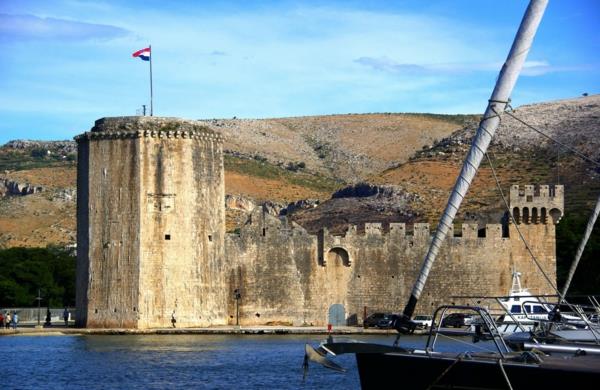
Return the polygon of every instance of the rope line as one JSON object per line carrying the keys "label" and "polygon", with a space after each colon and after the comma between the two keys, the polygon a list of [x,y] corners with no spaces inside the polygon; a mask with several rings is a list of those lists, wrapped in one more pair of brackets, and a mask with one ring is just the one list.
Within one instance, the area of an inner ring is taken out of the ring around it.
{"label": "rope line", "polygon": [[521,119],[512,114],[510,111],[504,111],[505,114],[539,134],[555,143],[568,150],[572,152],[583,159],[597,166],[600,166],[600,162],[597,161],[577,150],[573,147],[557,140],[542,131],[538,129]]}
{"label": "rope line", "polygon": [[561,299],[563,298],[557,288],[552,281],[548,276],[541,266],[537,258],[534,254],[524,236],[518,226],[517,222],[514,217],[510,210],[510,207],[502,189],[494,167],[491,159],[488,153],[486,153],[486,158],[491,169],[496,185],[501,197],[505,207],[516,229],[528,252],[532,258],[537,267],[553,290],[558,294]]}
{"label": "rope line", "polygon": [[510,390],[513,390],[511,383],[504,368],[501,358],[500,360],[499,358],[498,362],[500,369],[506,381],[507,385]]}
{"label": "rope line", "polygon": [[458,355],[457,359],[452,362],[442,373],[442,374],[437,377],[426,389],[426,390],[430,390],[431,389],[459,362],[462,360],[463,356],[462,357],[462,353]]}
{"label": "rope line", "polygon": [[[539,271],[540,271],[550,286],[556,293],[559,298],[559,302],[564,302],[575,314],[577,311],[571,303],[569,303],[551,280],[543,269],[537,258],[533,253],[527,241],[521,231],[511,211],[497,176],[491,159],[488,153],[486,153],[486,157],[491,169],[496,185],[509,216],[515,227],[521,239]],[[595,340],[596,344],[600,344],[600,340],[593,330],[591,325],[586,316],[581,316],[581,318],[591,330]]]}
{"label": "rope line", "polygon": [[473,344],[456,338],[446,335],[442,333],[438,333],[439,336],[444,337],[455,342],[465,344],[471,347],[478,349],[482,351],[493,353],[495,352],[494,350],[479,346],[480,345]]}

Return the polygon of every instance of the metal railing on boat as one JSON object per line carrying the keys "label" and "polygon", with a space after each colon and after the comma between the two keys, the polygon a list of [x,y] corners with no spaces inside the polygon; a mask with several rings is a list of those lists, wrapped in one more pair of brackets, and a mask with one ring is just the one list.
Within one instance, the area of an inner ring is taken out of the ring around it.
{"label": "metal railing on boat", "polygon": [[[471,335],[480,339],[490,338],[494,343],[501,357],[505,358],[507,353],[512,352],[502,337],[500,332],[495,322],[489,313],[485,308],[477,306],[453,305],[444,305],[437,308],[434,313],[432,323],[436,326],[431,326],[426,345],[425,351],[429,352],[433,352],[439,335],[454,335],[469,336]],[[481,323],[476,325],[476,332],[470,332],[451,330],[442,326],[449,311],[468,311],[473,312],[479,316]],[[487,337],[484,332],[487,332]]]}

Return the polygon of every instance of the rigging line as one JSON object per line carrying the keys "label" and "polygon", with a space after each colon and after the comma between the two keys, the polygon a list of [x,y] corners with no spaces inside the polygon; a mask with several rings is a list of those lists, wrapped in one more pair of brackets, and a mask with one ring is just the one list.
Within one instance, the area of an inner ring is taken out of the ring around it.
{"label": "rigging line", "polygon": [[[508,214],[516,229],[528,252],[534,261],[534,262],[552,289],[558,294],[561,301],[565,299],[564,298],[558,289],[551,280],[543,269],[540,264],[524,237],[510,209],[510,207],[502,189],[493,164],[491,159],[488,153],[485,153],[486,158],[491,169],[496,185]],[[494,109],[493,111],[497,113]]]}
{"label": "rigging line", "polygon": [[501,371],[506,381],[509,390],[513,390],[513,388],[509,379],[502,363],[502,360],[498,360],[498,363]]}
{"label": "rigging line", "polygon": [[[498,189],[511,221],[512,221],[521,239],[539,271],[540,271],[552,289],[555,291],[559,298],[559,303],[564,302],[575,314],[577,311],[574,306],[568,302],[551,280],[541,266],[538,260],[532,251],[520,229],[510,209],[510,207],[503,192],[491,160],[487,152],[485,155],[489,164]],[[592,328],[591,324],[586,316],[579,316],[589,328]],[[593,330],[591,335],[593,335],[597,344],[600,344],[600,340]]]}
{"label": "rigging line", "polygon": [[573,147],[557,140],[531,125],[519,118],[514,115],[509,111],[504,111],[504,113],[532,130],[536,132],[555,143],[572,152],[580,157],[585,160],[597,166],[600,166],[600,162],[593,159],[580,152]]}
{"label": "rigging line", "polygon": [[458,355],[458,356],[442,373],[442,374],[437,377],[426,389],[426,390],[430,390],[458,363],[463,360],[463,355],[462,353]]}
{"label": "rigging line", "polygon": [[473,348],[479,349],[479,350],[487,352],[494,353],[494,350],[483,347],[455,338],[442,333],[438,333],[439,336],[444,337],[450,340],[467,345]]}
{"label": "rigging line", "polygon": [[551,280],[543,269],[540,264],[524,237],[510,209],[510,207],[502,189],[499,180],[497,176],[492,162],[490,157],[488,153],[486,153],[486,157],[495,181],[496,185],[509,216],[509,218],[513,223],[517,231],[527,250],[534,261],[537,267],[553,290],[558,294],[560,299],[564,298]]}
{"label": "rigging line", "polygon": [[[499,180],[497,176],[489,154],[486,153],[485,155],[490,167],[498,189],[509,216],[513,223],[521,239],[539,271],[540,271],[550,286],[557,294],[559,298],[559,304],[563,302],[575,313],[577,312],[574,306],[566,300],[565,296],[563,296],[556,285],[551,280],[541,266],[538,260],[532,251],[520,229],[510,209],[510,207],[502,190]],[[582,319],[590,329],[592,327],[586,316],[582,316]],[[600,339],[592,332],[597,344],[600,344]],[[493,107],[492,109],[496,114],[497,112]],[[524,122],[527,126],[530,126]]]}

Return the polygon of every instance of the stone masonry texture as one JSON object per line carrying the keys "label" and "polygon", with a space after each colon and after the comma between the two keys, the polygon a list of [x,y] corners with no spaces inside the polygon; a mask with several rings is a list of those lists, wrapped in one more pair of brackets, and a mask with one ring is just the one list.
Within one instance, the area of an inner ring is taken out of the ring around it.
{"label": "stone masonry texture", "polygon": [[[221,136],[198,122],[156,117],[101,118],[90,131],[78,136],[78,239],[77,304],[79,325],[90,327],[152,328],[170,326],[173,313],[181,327],[235,324],[237,312],[242,325],[288,324],[292,325],[361,324],[365,313],[402,311],[431,240],[430,226],[422,223],[351,226],[343,236],[332,235],[325,229],[314,235],[284,217],[276,218],[257,207],[239,233],[225,234],[224,174]],[[475,300],[453,296],[506,295],[510,287],[512,270],[521,271],[523,284],[536,294],[551,294],[552,290],[536,267],[517,232],[518,227],[549,277],[556,280],[555,227],[564,211],[563,186],[512,186],[510,208],[517,223],[492,224],[478,230],[477,225],[463,224],[449,234],[434,265],[417,308],[416,314],[429,314],[440,304],[480,303]],[[242,294],[239,300],[234,299],[236,289]]]}
{"label": "stone masonry texture", "polygon": [[90,131],[77,138],[79,150],[78,192],[78,241],[77,304],[79,325],[93,327],[143,328],[169,326],[174,315],[178,326],[201,326],[226,322],[226,298],[224,246],[225,224],[222,137],[210,130],[193,122],[169,118],[141,117],[101,118]]}

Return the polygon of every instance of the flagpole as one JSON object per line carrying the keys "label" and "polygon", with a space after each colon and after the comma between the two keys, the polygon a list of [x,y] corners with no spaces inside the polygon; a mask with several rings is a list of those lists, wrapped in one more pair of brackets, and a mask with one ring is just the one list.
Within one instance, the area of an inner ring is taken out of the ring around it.
{"label": "flagpole", "polygon": [[153,94],[152,75],[152,57],[153,57],[151,49],[151,45],[149,45],[150,51],[150,100],[151,98],[150,105],[150,116],[153,116]]}

